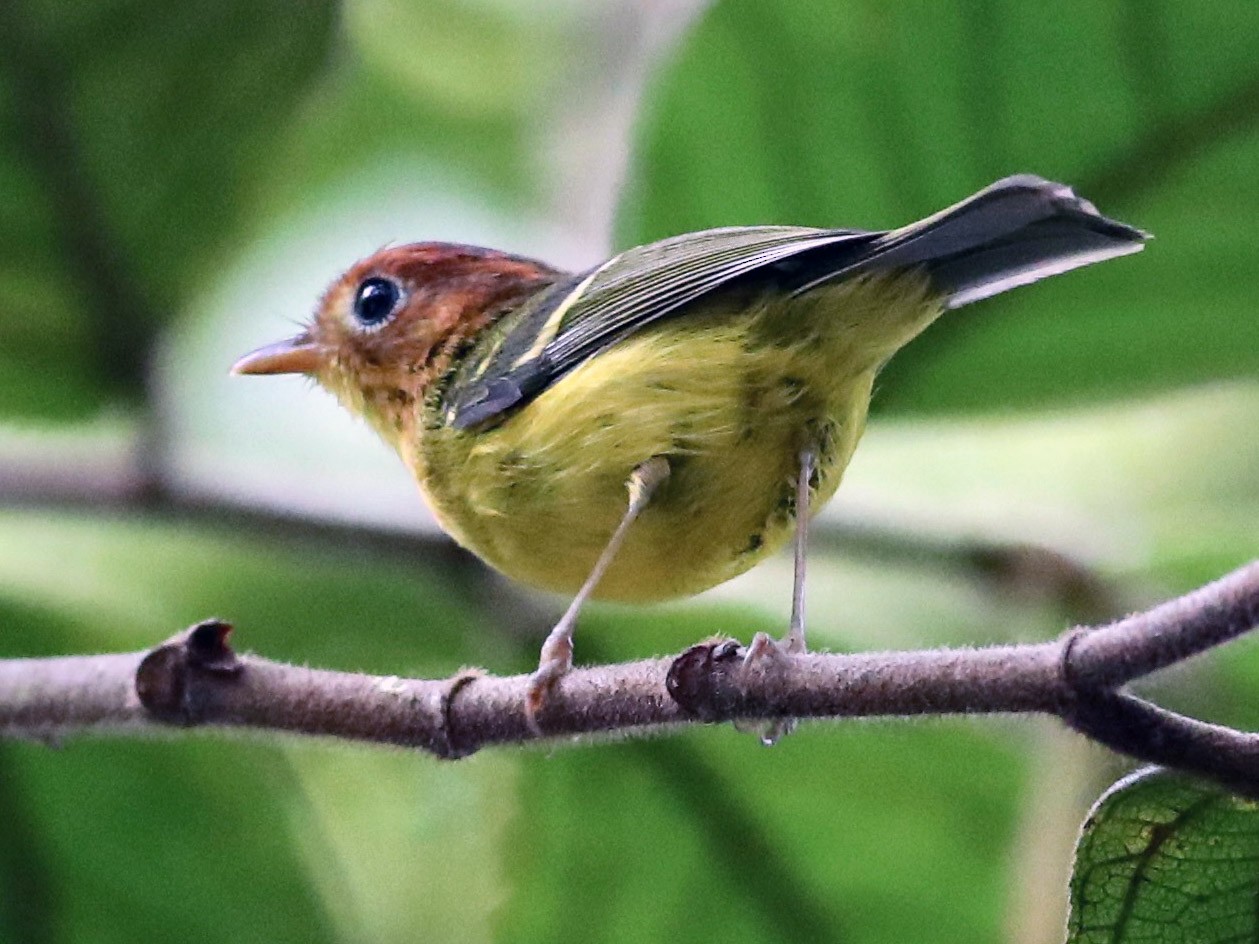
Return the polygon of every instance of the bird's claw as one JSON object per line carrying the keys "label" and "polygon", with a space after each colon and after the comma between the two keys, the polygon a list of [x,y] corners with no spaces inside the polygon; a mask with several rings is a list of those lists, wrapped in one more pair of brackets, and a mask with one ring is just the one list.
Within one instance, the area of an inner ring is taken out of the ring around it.
{"label": "bird's claw", "polygon": [[[803,632],[795,624],[780,641],[763,632],[756,633],[745,654],[742,667],[744,673],[761,671],[772,666],[780,666],[786,658],[807,652]],[[768,721],[758,721],[736,726],[739,730],[755,734],[764,746],[772,746],[795,729],[797,722],[795,718],[781,718]]]}
{"label": "bird's claw", "polygon": [[543,646],[539,666],[530,677],[526,692],[524,709],[526,724],[533,736],[540,738],[544,736],[538,717],[552,693],[556,684],[572,667],[572,647],[571,636],[564,634],[553,634]]}
{"label": "bird's claw", "polygon": [[763,632],[756,633],[747,649],[743,662],[744,672],[753,671],[774,664],[778,664],[787,657],[803,654],[807,651],[803,635],[794,625],[780,641]]}

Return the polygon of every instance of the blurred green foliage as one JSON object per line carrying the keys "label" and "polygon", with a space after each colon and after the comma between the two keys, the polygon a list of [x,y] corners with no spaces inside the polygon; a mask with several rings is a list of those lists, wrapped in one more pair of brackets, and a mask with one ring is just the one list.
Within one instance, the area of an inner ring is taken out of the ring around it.
{"label": "blurred green foliage", "polygon": [[[210,454],[220,497],[245,488],[262,463],[290,477],[268,493],[277,504],[317,485],[335,459],[284,463],[288,413],[268,413],[267,393],[219,381],[230,355],[311,306],[274,273],[303,272],[326,243],[345,261],[389,239],[458,237],[473,216],[521,239],[565,231],[573,204],[555,166],[615,165],[634,149],[616,231],[622,243],[724,222],[781,222],[886,227],[929,213],[1004,174],[1026,170],[1069,181],[1106,211],[1156,233],[1148,252],[956,313],[903,353],[879,383],[877,420],[838,500],[885,510],[934,537],[1035,539],[1084,557],[1125,607],[1191,587],[1259,552],[1259,326],[1250,301],[1259,293],[1256,11],[1250,4],[1070,3],[1050,15],[1014,0],[890,5],[867,0],[715,3],[649,75],[633,30],[664,32],[673,13],[646,3],[516,5],[508,0],[364,0],[349,4],[7,0],[0,8],[0,461],[55,428],[94,462],[104,422],[156,435],[182,463]],[[1017,926],[1022,941],[1060,940],[1067,867],[1043,851],[1062,845],[1113,766],[1053,763],[1054,741],[1029,723],[811,725],[769,752],[731,730],[701,729],[673,739],[486,754],[453,766],[397,751],[219,736],[0,746],[0,941],[764,940],[995,941]],[[236,622],[241,643],[277,658],[393,674],[442,675],[468,663],[502,672],[526,670],[538,644],[473,565],[445,553],[393,555],[367,543],[296,540],[222,523],[85,509],[0,512],[0,656],[140,649],[211,613]],[[1077,618],[1060,599],[1010,599],[968,575],[897,560],[874,563],[817,557],[810,579],[818,637],[833,647],[1046,638]],[[694,607],[593,610],[578,639],[578,658],[604,661],[673,650],[708,634],[774,630],[786,601],[787,571],[775,565]],[[1259,658],[1244,646],[1160,691],[1180,707],[1252,727]],[[644,85],[632,142],[604,132],[634,90],[598,84],[609,73]],[[391,485],[371,477],[332,485],[349,517]],[[416,218],[432,229],[342,233],[347,217]],[[1121,842],[1131,807],[1103,806],[1083,855],[1095,857],[1113,807]],[[1026,929],[1029,900],[1062,896],[1045,927]],[[314,424],[314,453],[342,451],[342,440]]]}
{"label": "blurred green foliage", "polygon": [[335,5],[315,2],[300,9],[283,2],[170,5],[133,0],[67,6],[42,0],[20,0],[0,6],[4,53],[0,58],[0,181],[6,199],[0,202],[0,307],[0,410],[9,416],[80,417],[94,413],[112,396],[140,397],[155,330],[174,313],[194,283],[224,257],[246,220],[252,188],[264,175],[278,135],[329,61]]}
{"label": "blurred green foliage", "polygon": [[1153,232],[1157,240],[1142,255],[959,312],[933,327],[926,343],[910,345],[887,369],[874,408],[886,412],[939,413],[1036,407],[1149,392],[1180,384],[1259,375],[1259,321],[1252,316],[1258,194],[1252,185],[1259,149],[1252,116],[1259,91],[1252,46],[1259,31],[1259,7],[1237,3],[1145,4],[1082,0],[1056,5],[1052,17],[1034,5],[999,3],[888,4],[805,0],[786,6],[738,0],[715,5],[676,60],[651,83],[637,171],[621,222],[622,241],[631,244],[690,229],[755,221],[884,229],[933,213],[998,177],[1026,171],[1071,183],[1105,212]]}

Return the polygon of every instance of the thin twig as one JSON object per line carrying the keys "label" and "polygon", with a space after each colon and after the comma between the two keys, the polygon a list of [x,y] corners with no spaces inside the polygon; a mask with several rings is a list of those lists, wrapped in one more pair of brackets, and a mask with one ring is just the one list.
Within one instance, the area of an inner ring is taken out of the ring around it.
{"label": "thin twig", "polygon": [[1137,678],[1179,662],[1247,632],[1259,624],[1259,595],[1255,591],[1259,564],[1252,564],[1188,594],[1155,607],[1137,618],[1129,618],[1078,637],[1071,652],[1071,667],[1077,685],[1085,689],[1114,689]]}
{"label": "thin twig", "polygon": [[[561,679],[538,718],[548,738],[620,734],[705,721],[1008,712],[1052,714],[1116,751],[1211,777],[1237,790],[1259,796],[1259,738],[1172,714],[1117,691],[1117,687],[1232,638],[1259,623],[1259,561],[1179,599],[1096,630],[1074,630],[1055,642],[986,648],[770,657],[748,669],[740,644],[719,639],[694,646],[677,657],[578,669]],[[497,677],[467,669],[445,680],[415,680],[311,669],[235,653],[227,644],[230,625],[207,620],[149,651],[119,655],[0,661],[0,737],[52,738],[92,731],[199,725],[296,733],[417,747],[447,758],[461,757],[485,746],[534,740],[524,710],[529,676]]]}
{"label": "thin twig", "polygon": [[1239,793],[1259,798],[1259,736],[1179,715],[1124,692],[1100,691],[1083,695],[1063,718],[1073,729],[1095,741],[1135,758],[1209,778]]}

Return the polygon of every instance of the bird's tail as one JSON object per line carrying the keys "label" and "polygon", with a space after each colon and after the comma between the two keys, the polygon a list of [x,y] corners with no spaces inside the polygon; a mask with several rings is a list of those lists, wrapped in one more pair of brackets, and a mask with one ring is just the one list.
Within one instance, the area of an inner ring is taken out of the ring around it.
{"label": "bird's tail", "polygon": [[[1077,196],[1069,187],[1031,175],[1019,175],[1002,179],[957,204],[923,220],[878,236],[868,244],[862,258],[841,274],[892,268],[924,268],[944,298],[944,308],[956,308],[1037,280],[1106,259],[1140,251],[1148,235],[1138,229],[1102,216],[1091,203]],[[813,280],[811,287],[840,273]]]}

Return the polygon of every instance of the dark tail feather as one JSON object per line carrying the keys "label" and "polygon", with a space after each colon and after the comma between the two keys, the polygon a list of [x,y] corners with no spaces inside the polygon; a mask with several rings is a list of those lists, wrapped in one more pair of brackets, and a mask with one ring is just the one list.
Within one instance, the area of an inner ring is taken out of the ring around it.
{"label": "dark tail feather", "polygon": [[[946,297],[945,308],[956,308],[1024,284],[1099,261],[1139,251],[1149,235],[1137,229],[1102,216],[1091,203],[1075,195],[1071,188],[1029,174],[1002,179],[950,208],[911,225],[885,233],[870,244],[865,258],[843,271],[843,276],[870,269],[923,266]],[[834,273],[812,283],[817,284],[841,273]]]}

